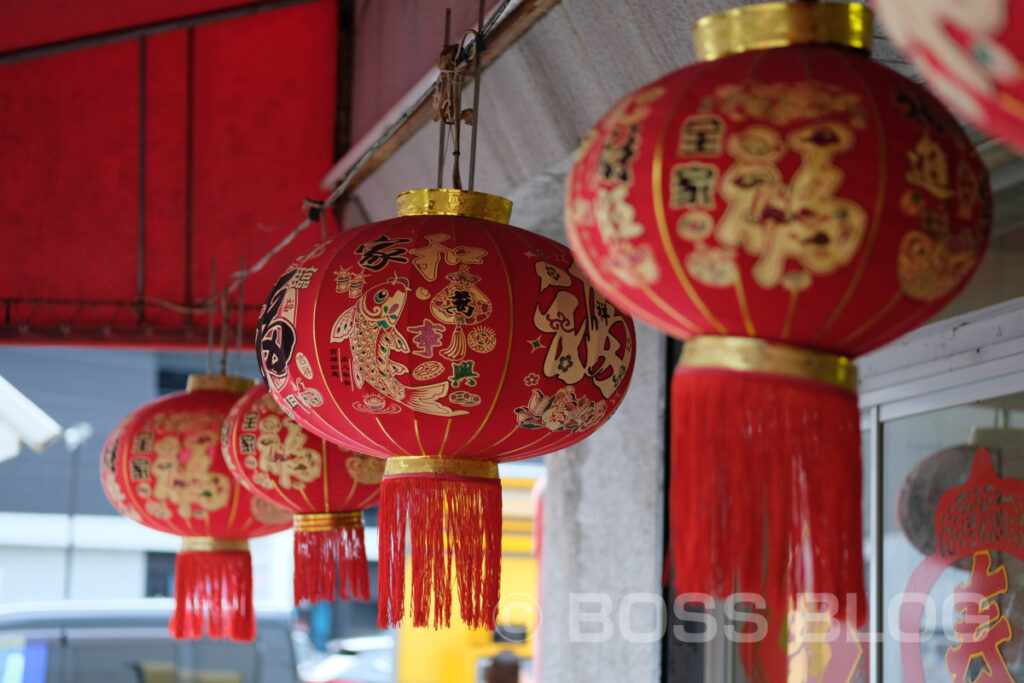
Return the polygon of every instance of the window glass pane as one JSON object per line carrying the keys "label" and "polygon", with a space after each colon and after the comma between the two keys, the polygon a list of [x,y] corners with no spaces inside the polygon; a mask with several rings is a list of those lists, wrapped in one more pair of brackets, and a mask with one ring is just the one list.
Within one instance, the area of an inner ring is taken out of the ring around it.
{"label": "window glass pane", "polygon": [[[1024,526],[1024,393],[890,421],[883,425],[884,514],[883,597],[887,609],[883,647],[884,680],[888,682],[927,683],[985,680],[1021,680],[1024,676],[1024,568]],[[986,445],[992,456],[976,461],[974,452]],[[987,475],[983,465],[992,463]]]}

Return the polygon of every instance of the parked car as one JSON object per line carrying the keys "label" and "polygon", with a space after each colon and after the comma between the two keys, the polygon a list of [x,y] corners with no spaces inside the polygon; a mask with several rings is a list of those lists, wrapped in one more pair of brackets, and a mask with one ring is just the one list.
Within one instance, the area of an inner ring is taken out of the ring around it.
{"label": "parked car", "polygon": [[332,640],[327,643],[327,653],[316,652],[307,635],[299,630],[292,634],[299,661],[298,669],[303,683],[391,683],[394,679],[394,638],[389,634],[385,634]]}
{"label": "parked car", "polygon": [[17,603],[0,606],[0,683],[299,683],[293,647],[290,609],[257,609],[258,636],[254,643],[238,643],[224,640],[176,641],[168,636],[168,621],[173,605],[169,599],[147,599],[131,601],[71,601],[47,603]]}

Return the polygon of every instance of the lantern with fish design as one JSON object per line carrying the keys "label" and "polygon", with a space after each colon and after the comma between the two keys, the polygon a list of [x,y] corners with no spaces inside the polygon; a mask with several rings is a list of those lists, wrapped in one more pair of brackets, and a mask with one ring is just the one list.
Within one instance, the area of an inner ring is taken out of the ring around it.
{"label": "lantern with fish design", "polygon": [[308,432],[286,415],[264,386],[259,384],[235,402],[225,421],[221,433],[222,452],[233,475],[252,493],[294,513],[294,602],[358,598],[369,601],[369,584],[361,511],[377,505],[384,463],[378,459],[350,451]]}
{"label": "lantern with fish design", "polygon": [[175,609],[170,622],[170,634],[177,639],[198,639],[204,636],[251,642],[257,634],[252,602],[252,571],[247,539],[281,531],[292,525],[289,513],[250,493],[232,478],[219,446],[218,433],[225,418],[235,401],[254,384],[251,380],[226,376],[194,375],[188,378],[187,390],[151,401],[125,417],[108,437],[102,453],[101,476],[106,496],[121,514],[148,527],[184,538],[175,566]]}
{"label": "lantern with fish design", "polygon": [[501,495],[497,463],[528,458],[562,449],[588,436],[611,416],[623,397],[632,371],[635,333],[631,322],[591,286],[564,245],[507,224],[512,206],[507,199],[472,191],[429,189],[400,194],[398,218],[344,231],[299,260],[279,279],[261,314],[257,337],[263,373],[273,396],[302,426],[345,447],[387,459],[380,504],[380,625],[396,625],[404,615],[406,525],[412,529],[412,615],[415,626],[450,623],[452,560],[457,573],[461,616],[470,626],[493,628],[499,586],[501,521]]}
{"label": "lantern with fish design", "polygon": [[986,170],[958,124],[926,90],[869,58],[871,11],[859,4],[794,2],[743,7],[702,19],[694,30],[701,62],[675,72],[627,96],[608,112],[584,140],[567,183],[565,219],[571,249],[595,284],[626,311],[687,342],[673,380],[672,427],[671,535],[677,591],[729,595],[736,591],[761,594],[776,606],[803,592],[839,595],[839,617],[851,602],[865,616],[861,541],[861,476],[856,374],[849,357],[869,351],[923,323],[957,294],[977,267],[988,237],[993,209]]}

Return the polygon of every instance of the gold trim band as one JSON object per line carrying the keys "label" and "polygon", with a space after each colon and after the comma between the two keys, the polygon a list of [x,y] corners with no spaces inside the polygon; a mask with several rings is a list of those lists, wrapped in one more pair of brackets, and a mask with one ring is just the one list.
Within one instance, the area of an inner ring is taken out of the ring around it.
{"label": "gold trim band", "polygon": [[361,511],[344,511],[340,512],[294,514],[294,531],[299,532],[319,532],[342,529],[357,529],[363,527]]}
{"label": "gold trim band", "polygon": [[446,188],[426,188],[407,191],[397,195],[398,216],[444,215],[468,217],[482,219],[504,224],[508,224],[511,215],[512,201],[496,195],[470,191]]}
{"label": "gold trim band", "polygon": [[385,465],[384,476],[396,476],[426,474],[446,474],[464,477],[498,479],[498,463],[473,459],[445,458],[429,456],[402,456],[388,458]]}
{"label": "gold trim band", "polygon": [[780,375],[823,383],[846,391],[857,392],[857,371],[851,360],[844,356],[756,338],[725,336],[697,336],[685,342],[679,365],[688,368],[717,368],[743,372],[759,372]]}
{"label": "gold trim band", "polygon": [[255,386],[256,382],[253,379],[223,375],[191,374],[187,378],[186,391],[191,392],[201,390],[209,390],[226,391],[239,394],[244,394]]}
{"label": "gold trim band", "polygon": [[249,546],[247,539],[223,539],[211,537],[183,537],[180,552],[212,552],[231,551],[248,552]]}
{"label": "gold trim band", "polygon": [[873,12],[863,4],[797,1],[793,2],[773,2],[736,8],[701,18],[694,27],[693,32],[698,61],[710,61],[729,55],[750,51],[806,44],[830,45],[870,52],[872,42]]}

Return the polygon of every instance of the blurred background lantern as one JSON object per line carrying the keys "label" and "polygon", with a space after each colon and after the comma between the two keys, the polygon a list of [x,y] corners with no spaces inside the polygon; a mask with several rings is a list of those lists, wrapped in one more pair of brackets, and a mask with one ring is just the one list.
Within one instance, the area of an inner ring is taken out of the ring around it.
{"label": "blurred background lantern", "polygon": [[167,395],[140,407],[122,420],[107,439],[102,453],[101,474],[104,490],[113,505],[123,515],[153,529],[184,537],[175,565],[175,608],[169,629],[176,639],[196,639],[207,636],[248,642],[255,638],[251,567],[247,539],[284,530],[291,525],[291,514],[253,495],[232,478],[219,446],[218,434],[225,417],[239,396],[254,385],[251,380],[227,376],[191,375],[185,392]]}
{"label": "blurred background lantern", "polygon": [[702,19],[694,29],[699,63],[674,72],[624,98],[600,120],[582,144],[568,182],[564,214],[571,247],[593,282],[621,307],[686,342],[673,382],[671,520],[677,591],[750,592],[766,595],[770,604],[786,604],[786,596],[808,592],[836,594],[840,618],[847,613],[848,595],[856,595],[857,620],[865,616],[861,538],[861,479],[856,374],[849,358],[880,346],[927,320],[955,296],[978,266],[992,222],[987,172],[958,124],[926,90],[868,58],[873,18],[864,5],[796,2],[743,7]]}
{"label": "blurred background lantern", "polygon": [[935,94],[957,114],[978,128],[1009,143],[1024,154],[1024,4],[1024,0],[981,0],[974,2],[951,0],[873,0],[887,34],[909,59]]}
{"label": "blurred background lantern", "polygon": [[357,598],[369,601],[369,583],[361,511],[377,505],[384,463],[378,459],[350,451],[307,432],[286,414],[262,384],[250,390],[235,403],[223,425],[221,447],[229,468],[236,479],[252,493],[294,513],[294,602]]}
{"label": "blurred background lantern", "polygon": [[528,458],[565,448],[589,435],[610,417],[623,397],[632,371],[635,333],[631,322],[590,285],[565,246],[507,224],[512,203],[500,197],[462,190],[430,189],[400,194],[398,218],[349,230],[316,247],[283,275],[264,307],[257,335],[262,367],[272,395],[302,425],[349,448],[387,458],[380,503],[380,625],[396,625],[404,615],[406,524],[411,527],[413,624],[450,624],[452,559],[456,568],[461,616],[470,626],[493,628],[500,576],[501,496],[497,463]]}

